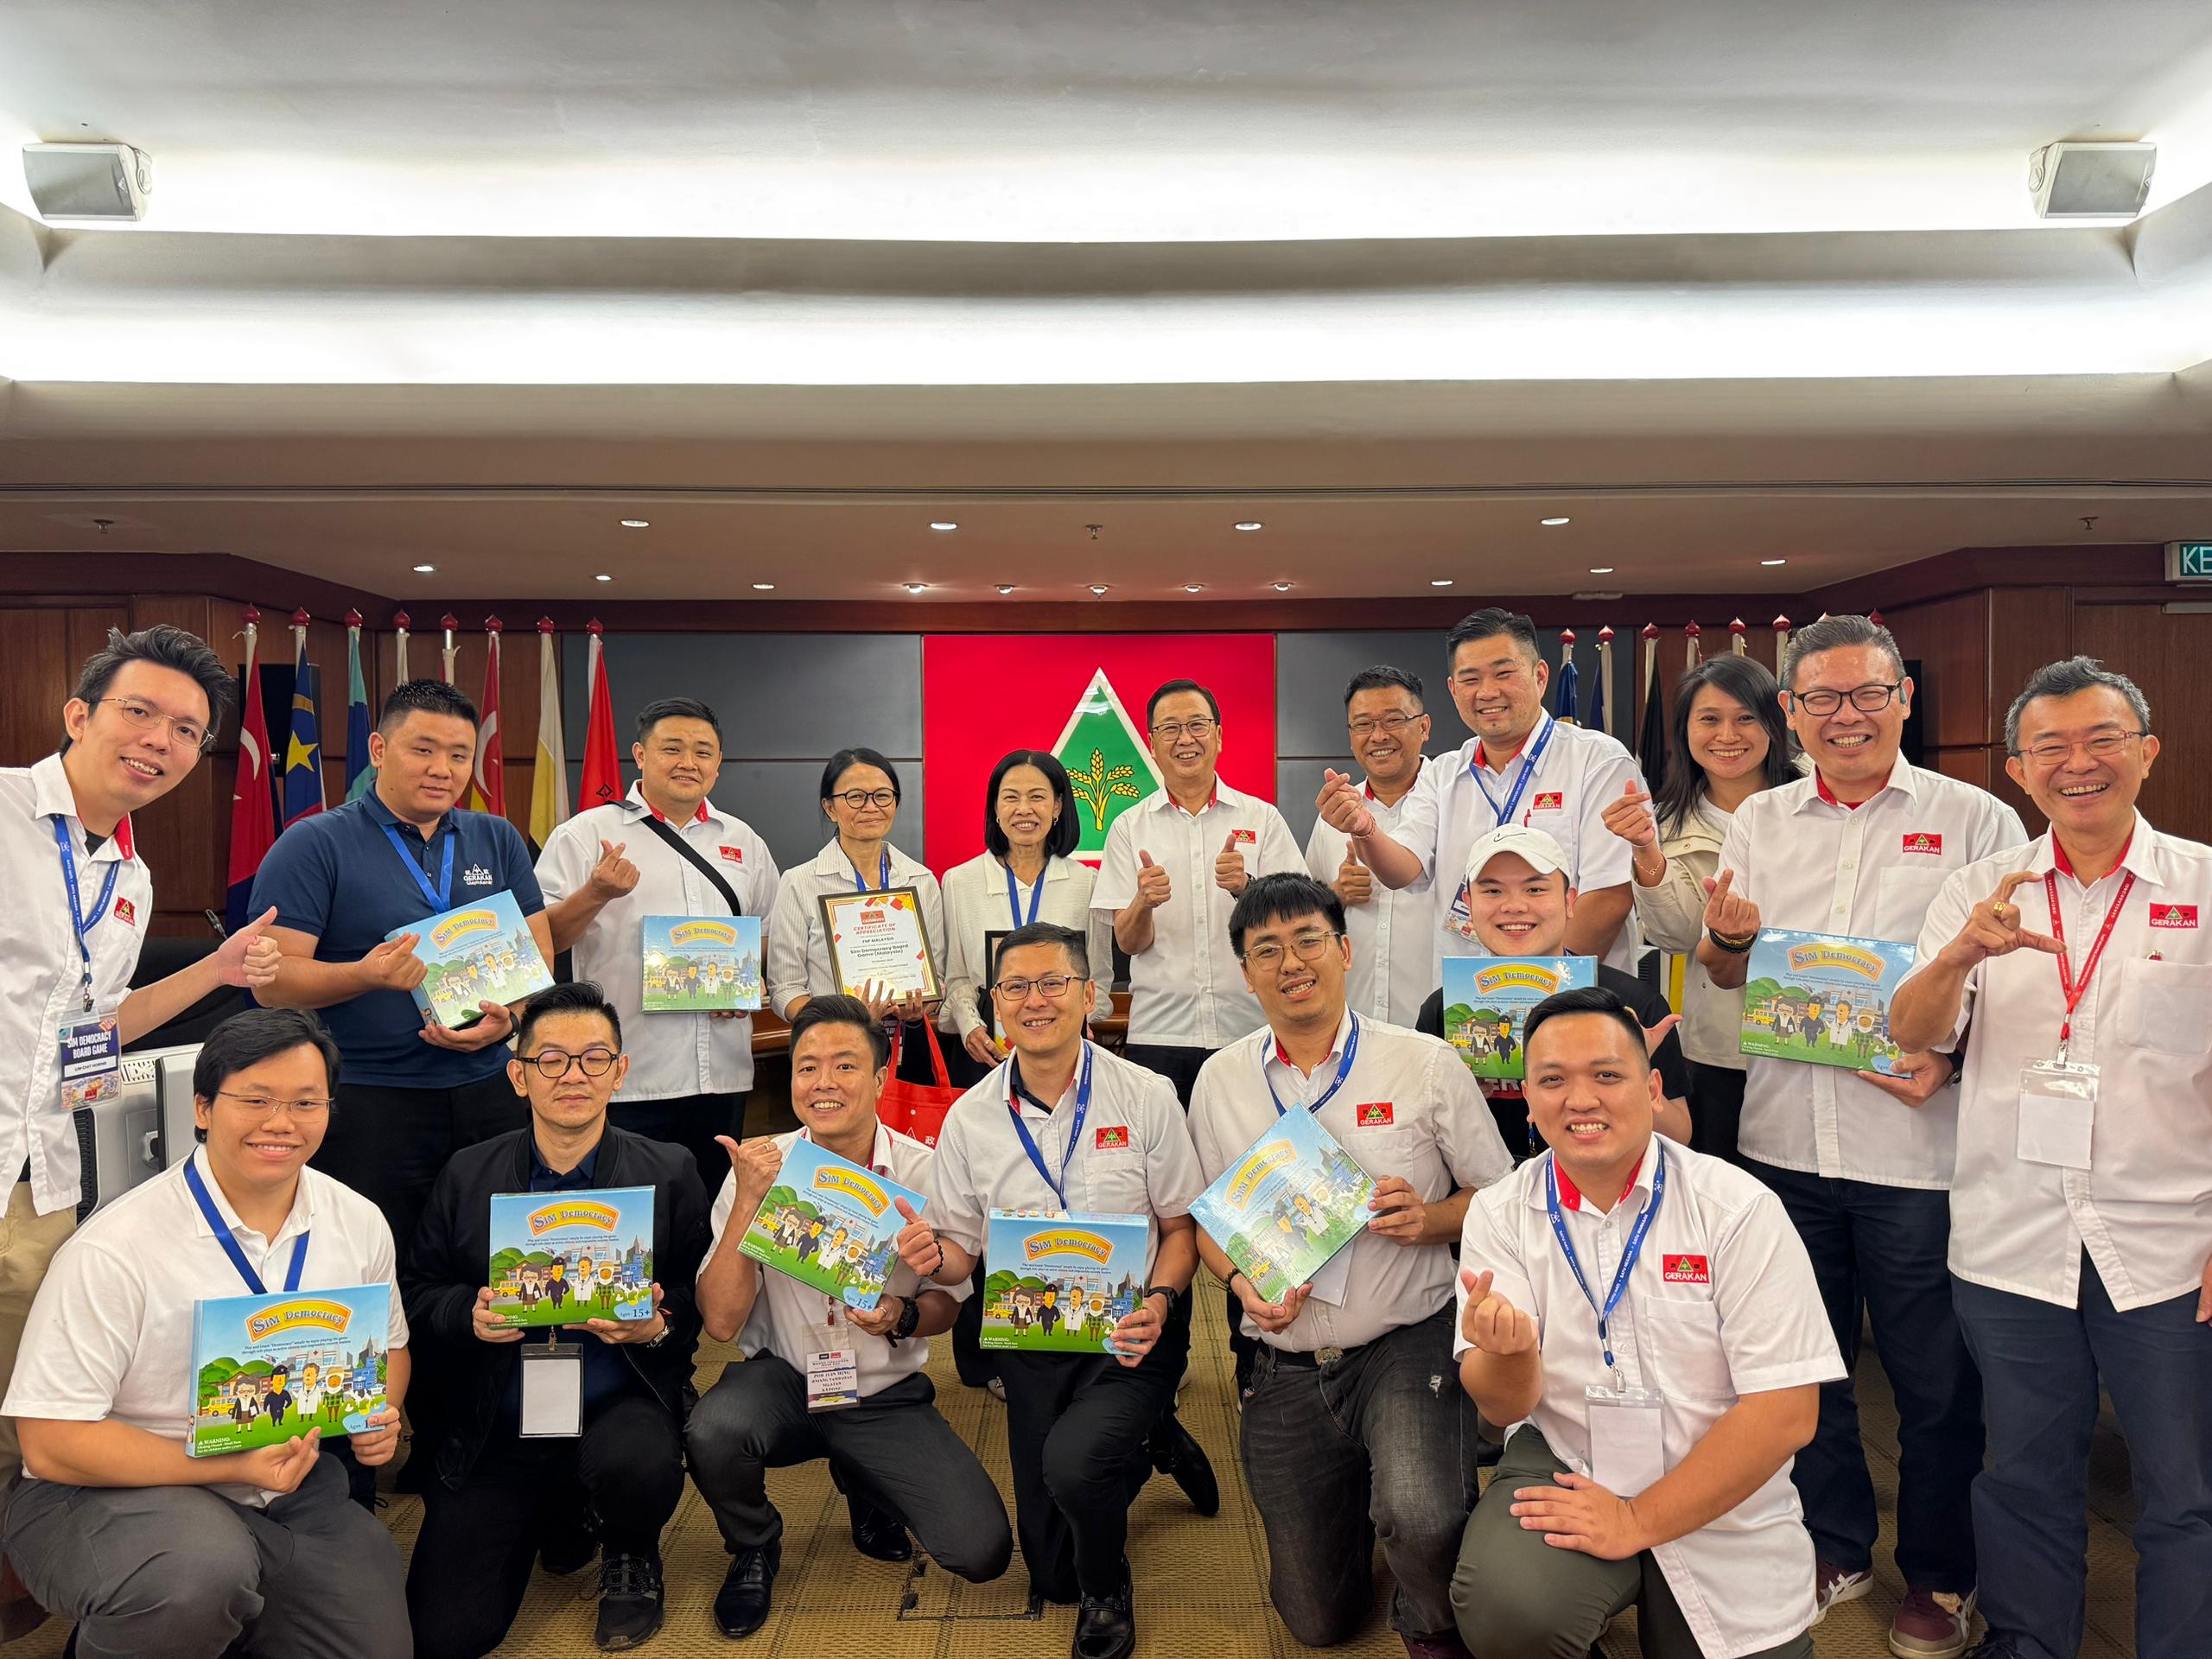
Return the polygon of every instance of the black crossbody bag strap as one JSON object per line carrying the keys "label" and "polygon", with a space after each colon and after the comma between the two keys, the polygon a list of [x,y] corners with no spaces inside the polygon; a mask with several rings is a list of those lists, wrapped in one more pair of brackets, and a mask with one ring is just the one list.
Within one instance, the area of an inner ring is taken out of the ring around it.
{"label": "black crossbody bag strap", "polygon": [[649,815],[641,821],[644,826],[696,868],[727,901],[733,917],[742,917],[745,913],[737,893],[721,873],[674,830],[659,819]]}

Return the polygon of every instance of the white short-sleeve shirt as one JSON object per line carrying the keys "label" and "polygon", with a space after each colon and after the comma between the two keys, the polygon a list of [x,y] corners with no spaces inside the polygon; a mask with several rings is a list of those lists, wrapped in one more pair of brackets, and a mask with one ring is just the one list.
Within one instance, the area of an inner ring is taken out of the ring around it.
{"label": "white short-sleeve shirt", "polygon": [[[837,995],[818,902],[821,896],[856,893],[855,871],[834,836],[815,859],[784,874],[766,931],[769,1001],[780,1014],[797,998]],[[925,935],[935,957],[941,986],[948,963],[942,893],[938,879],[926,867],[886,842],[889,861],[889,887],[912,887],[918,892]],[[860,873],[871,892],[881,886],[880,868]]]}
{"label": "white short-sleeve shirt", "polygon": [[[927,1338],[907,1338],[897,1344],[853,1325],[843,1310],[829,1297],[787,1275],[754,1265],[763,1282],[738,1341],[748,1357],[766,1351],[781,1358],[804,1376],[810,1353],[830,1346],[855,1351],[858,1393],[864,1399],[926,1367],[929,1356]],[[917,1192],[925,1192],[931,1151],[922,1143],[879,1124],[870,1159],[871,1168]],[[903,1262],[899,1262],[886,1281],[886,1293],[911,1299],[922,1288],[939,1289],[957,1300],[967,1298],[970,1285],[920,1287],[918,1275]],[[711,1213],[713,1236],[707,1261],[721,1248],[736,1201],[734,1170],[720,1187]],[[775,1136],[773,1144],[785,1154],[805,1132],[800,1129]]]}
{"label": "white short-sleeve shirt", "polygon": [[[1763,926],[1914,944],[1939,887],[1954,871],[2027,838],[2016,812],[1984,790],[1917,767],[1899,757],[1885,789],[1853,810],[1833,800],[1817,774],[1756,794],[1737,807],[1723,845],[1718,868],[1735,874],[1733,890],[1758,905]],[[1916,1108],[1840,1067],[1750,1056],[1738,1145],[1745,1155],[1783,1168],[1882,1185],[1938,1191],[1950,1186],[1955,1151],[1957,1095],[1948,1088]]]}
{"label": "white short-sleeve shirt", "polygon": [[[1433,883],[1394,890],[1376,880],[1367,903],[1346,906],[1346,933],[1351,944],[1352,957],[1347,984],[1350,1005],[1364,1017],[1411,1028],[1427,995],[1439,985]],[[1324,885],[1334,885],[1350,839],[1324,820],[1317,817],[1306,849],[1306,871]],[[1411,792],[1386,805],[1365,785],[1363,798],[1381,830],[1394,836]],[[1423,760],[1425,772],[1433,763]]]}
{"label": "white short-sleeve shirt", "polygon": [[[30,1312],[3,1409],[9,1417],[91,1422],[111,1419],[181,1444],[187,1436],[195,1405],[189,1369],[194,1302],[251,1294],[194,1200],[179,1164],[120,1197],[94,1216],[58,1251]],[[410,1336],[395,1276],[392,1238],[383,1215],[368,1199],[311,1166],[302,1169],[295,1206],[273,1238],[265,1239],[240,1221],[211,1169],[204,1146],[191,1158],[230,1233],[264,1283],[282,1287],[298,1235],[311,1235],[299,1285],[302,1291],[382,1283],[391,1287],[388,1347],[405,1348]],[[251,1487],[219,1484],[210,1489],[242,1504],[264,1505],[270,1495]]]}
{"label": "white short-sleeve shirt", "polygon": [[[1608,1330],[1626,1385],[1661,1392],[1662,1454],[1671,1471],[1743,1395],[1833,1381],[1846,1375],[1805,1249],[1777,1197],[1750,1173],[1655,1135],[1626,1195],[1602,1215],[1561,1174],[1561,1215],[1593,1292],[1602,1300],[1614,1280],[1633,1225],[1651,1198],[1654,1165],[1662,1146],[1668,1161],[1665,1194]],[[1560,1459],[1581,1475],[1592,1475],[1586,1387],[1610,1383],[1593,1313],[1551,1230],[1545,1193],[1548,1152],[1471,1200],[1463,1229],[1459,1267],[1494,1274],[1491,1288],[1537,1321],[1542,1390],[1531,1420]],[[1786,1460],[1754,1493],[1720,1518],[1652,1552],[1704,1653],[1713,1659],[1734,1659],[1791,1641],[1814,1620],[1815,1554]],[[1455,1285],[1455,1322],[1464,1310],[1465,1290]],[[1454,1356],[1468,1348],[1455,1325]]]}
{"label": "white short-sleeve shirt", "polygon": [[1218,783],[1209,800],[1196,816],[1184,810],[1166,789],[1156,791],[1118,817],[1109,830],[1091,903],[1109,918],[1135,899],[1141,852],[1169,873],[1171,899],[1152,912],[1154,941],[1132,957],[1128,1040],[1133,1044],[1217,1049],[1260,1027],[1263,1019],[1230,945],[1228,926],[1236,899],[1215,881],[1215,862],[1233,835],[1241,849],[1248,877],[1305,870],[1305,860],[1275,806]]}
{"label": "white short-sleeve shirt", "polygon": [[[1495,1183],[1511,1171],[1512,1161],[1472,1074],[1448,1044],[1411,1030],[1362,1019],[1351,1071],[1315,1116],[1371,1178],[1402,1178],[1425,1204]],[[1268,1334],[1244,1318],[1246,1332],[1273,1347],[1300,1352],[1357,1346],[1431,1316],[1447,1303],[1456,1263],[1449,1244],[1407,1246],[1366,1233],[1348,1245],[1349,1266],[1339,1306],[1311,1299],[1287,1330]],[[1202,1068],[1193,1089],[1189,1122],[1202,1174],[1211,1184],[1277,1122],[1276,1096],[1288,1111],[1304,1109],[1333,1086],[1352,1027],[1347,1014],[1328,1058],[1305,1076],[1282,1058],[1273,1030],[1257,1032],[1216,1054]]]}
{"label": "white short-sleeve shirt", "polygon": [[2126,1311],[2197,1293],[2212,1241],[2212,847],[2157,832],[2139,817],[2119,867],[2085,888],[2048,835],[1964,868],[1944,882],[1918,938],[1923,966],[1961,930],[1972,908],[1993,895],[2004,874],[2022,870],[2056,879],[2060,927],[2051,927],[2050,889],[2042,880],[2015,890],[2024,927],[2063,937],[2078,976],[2127,876],[2135,880],[2072,1020],[2069,1058],[2100,1068],[2088,1170],[2024,1160],[2018,1154],[2022,1071],[2031,1063],[2054,1059],[2065,1017],[2056,958],[2030,949],[1984,961],[1969,973],[1953,1041],[1967,1028],[1949,1244],[1950,1270],[1971,1282],[2069,1307],[2078,1306],[2081,1257],[2086,1249],[2115,1308]]}
{"label": "white short-sleeve shirt", "polygon": [[1096,873],[1087,865],[1058,855],[1048,860],[1040,881],[1041,899],[1033,887],[1014,882],[1012,899],[1008,895],[1008,869],[988,851],[946,873],[943,880],[948,964],[946,1014],[940,1026],[963,1036],[984,1024],[979,997],[991,978],[985,952],[988,933],[1007,931],[1026,924],[1033,901],[1037,920],[1085,932],[1092,977],[1103,984],[1110,980],[1112,969],[1110,919],[1100,917],[1091,907]]}
{"label": "white short-sleeve shirt", "polygon": [[[1440,982],[1443,957],[1485,954],[1479,943],[1452,924],[1466,919],[1465,862],[1474,841],[1499,825],[1498,808],[1511,804],[1512,821],[1547,832],[1567,855],[1573,887],[1581,892],[1599,891],[1630,883],[1632,849],[1603,823],[1604,808],[1632,785],[1643,789],[1640,771],[1623,744],[1600,730],[1560,722],[1545,713],[1516,756],[1498,771],[1484,766],[1478,782],[1474,770],[1481,762],[1480,739],[1471,739],[1452,754],[1432,758],[1402,804],[1393,838],[1421,861],[1436,925],[1431,990]],[[1626,920],[1603,961],[1628,972],[1636,966],[1631,924]],[[1512,801],[1532,754],[1535,756],[1533,776]]]}
{"label": "white short-sleeve shirt", "polygon": [[1179,1103],[1166,1078],[1086,1043],[1093,1070],[1092,1091],[1078,1143],[1070,1144],[1084,1066],[1079,1060],[1065,1093],[1049,1114],[1013,1094],[1010,1071],[1019,1058],[1002,1063],[954,1103],[928,1173],[933,1225],[971,1254],[983,1249],[991,1209],[1056,1211],[1062,1206],[1051,1185],[1031,1161],[1014,1128],[1010,1101],[1017,1107],[1047,1168],[1062,1179],[1067,1212],[1138,1215],[1147,1217],[1147,1275],[1156,1263],[1160,1218],[1183,1217],[1205,1185]]}
{"label": "white short-sleeve shirt", "polygon": [[[751,1018],[716,1019],[704,1014],[643,1012],[641,925],[645,916],[724,916],[728,902],[691,863],[651,831],[647,822],[657,816],[635,784],[625,801],[586,810],[554,830],[537,861],[537,873],[549,908],[585,887],[605,842],[620,844],[640,875],[635,889],[603,906],[573,948],[576,976],[601,984],[622,1016],[625,1050],[632,1064],[620,1096],[626,1103],[749,1090],[753,1077]],[[779,887],[779,873],[768,847],[749,824],[702,801],[692,818],[676,830],[684,842],[721,874],[737,894],[746,916],[762,919],[764,939]]]}

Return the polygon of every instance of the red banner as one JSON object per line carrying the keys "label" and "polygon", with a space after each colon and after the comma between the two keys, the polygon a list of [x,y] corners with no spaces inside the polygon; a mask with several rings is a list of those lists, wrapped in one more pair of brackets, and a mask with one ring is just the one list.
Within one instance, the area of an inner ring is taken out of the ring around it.
{"label": "red banner", "polygon": [[1023,747],[1056,753],[1070,770],[1085,830],[1078,855],[1095,864],[1105,830],[1120,812],[1158,787],[1144,737],[1146,700],[1163,681],[1187,677],[1211,689],[1221,705],[1223,744],[1218,773],[1230,785],[1267,801],[1275,798],[1275,716],[1274,640],[1270,634],[1078,634],[925,636],[923,644],[925,862],[941,873],[982,852],[985,798],[991,771],[1006,752]]}

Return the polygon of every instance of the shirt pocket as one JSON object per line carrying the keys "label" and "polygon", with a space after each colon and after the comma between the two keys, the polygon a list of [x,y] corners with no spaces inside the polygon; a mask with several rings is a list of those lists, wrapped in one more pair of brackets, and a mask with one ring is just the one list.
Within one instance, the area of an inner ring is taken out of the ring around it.
{"label": "shirt pocket", "polygon": [[1735,1391],[1721,1333],[1718,1306],[1709,1300],[1642,1296],[1636,1302],[1640,1344],[1644,1350],[1646,1384],[1663,1394],[1685,1399],[1719,1400],[1732,1398]]}
{"label": "shirt pocket", "polygon": [[1085,1191],[1093,1211],[1098,1213],[1147,1215],[1151,1212],[1147,1168],[1142,1148],[1133,1144],[1128,1147],[1112,1148],[1084,1147],[1080,1152]]}
{"label": "shirt pocket", "polygon": [[1888,868],[1881,873],[1874,937],[1894,942],[1916,945],[1926,916],[1950,872],[1948,868],[1910,866]]}
{"label": "shirt pocket", "polygon": [[2123,982],[2129,1006],[2128,1015],[2121,1021],[2123,1036],[2129,1043],[2166,1054],[2202,1056],[2208,1045],[2207,1027],[2212,1021],[2212,963],[2139,960],[2126,963]]}

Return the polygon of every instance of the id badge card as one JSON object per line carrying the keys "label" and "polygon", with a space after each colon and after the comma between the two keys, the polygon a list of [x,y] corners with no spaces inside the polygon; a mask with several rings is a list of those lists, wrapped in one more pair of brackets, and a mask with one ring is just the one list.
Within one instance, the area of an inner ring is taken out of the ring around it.
{"label": "id badge card", "polygon": [[581,1435],[582,1401],[581,1345],[577,1343],[556,1341],[524,1344],[521,1352],[520,1438],[575,1438]]}
{"label": "id badge card", "polygon": [[70,1113],[119,1096],[121,1088],[121,1040],[118,1013],[112,1009],[63,1019],[59,1028],[60,1098],[63,1110]]}
{"label": "id badge card", "polygon": [[2096,1065],[2060,1060],[2031,1063],[2023,1069],[2018,1102],[2017,1155],[2023,1160],[2053,1166],[2085,1171],[2090,1169],[2093,1127],[2100,1072]]}
{"label": "id badge card", "polygon": [[1335,1306],[1343,1306],[1351,1260],[1357,1243],[1356,1237],[1315,1271],[1309,1280],[1309,1294],[1313,1300]]}
{"label": "id badge card", "polygon": [[1592,1479],[1620,1498],[1632,1498],[1657,1482],[1666,1472],[1662,1433],[1662,1395],[1642,1389],[1617,1389],[1592,1385],[1586,1389]]}
{"label": "id badge card", "polygon": [[829,1346],[808,1352],[806,1369],[806,1403],[809,1412],[835,1409],[857,1404],[857,1351],[849,1347]]}

